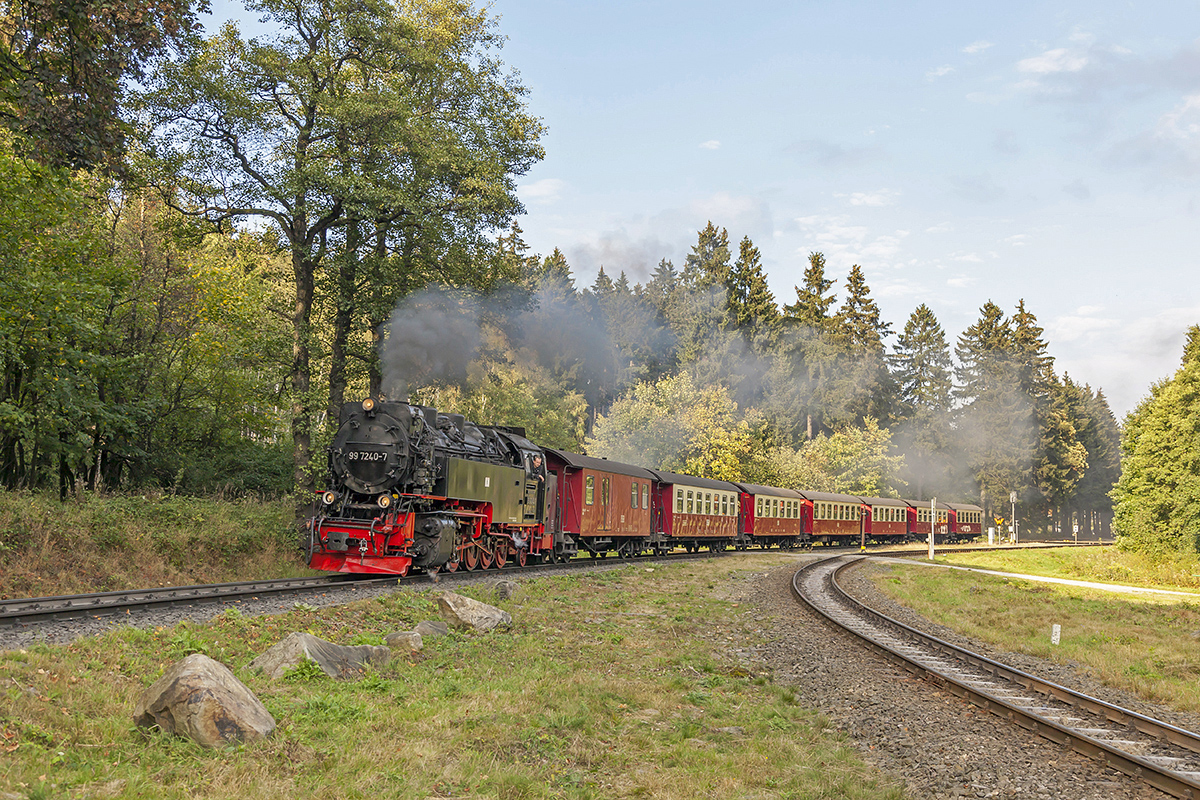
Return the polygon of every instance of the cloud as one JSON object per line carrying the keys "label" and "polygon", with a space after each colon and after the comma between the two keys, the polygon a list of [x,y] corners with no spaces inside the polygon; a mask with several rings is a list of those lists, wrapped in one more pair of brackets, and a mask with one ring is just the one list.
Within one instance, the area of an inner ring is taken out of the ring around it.
{"label": "cloud", "polygon": [[963,53],[972,54],[982,52],[992,47],[993,43],[983,40],[978,40],[961,49]]}
{"label": "cloud", "polygon": [[796,142],[787,147],[786,151],[808,158],[821,166],[835,168],[859,166],[879,160],[882,151],[876,147],[847,147],[837,143],[819,139],[809,139]]}
{"label": "cloud", "polygon": [[1152,129],[1115,143],[1106,154],[1107,161],[1118,166],[1151,167],[1170,177],[1190,177],[1200,173],[1200,94],[1193,94],[1183,98],[1174,108],[1160,117]]}
{"label": "cloud", "polygon": [[954,72],[954,67],[947,65],[942,65],[927,72],[925,76],[927,80],[933,80],[951,73]]}
{"label": "cloud", "polygon": [[[855,206],[880,207],[890,205],[895,202],[896,198],[901,194],[898,191],[889,189],[882,189],[877,191],[868,193],[858,192],[849,195],[849,204]],[[846,195],[835,195],[840,197]]]}
{"label": "cloud", "polygon": [[1004,241],[1013,246],[1025,246],[1029,237],[1027,234],[1016,234],[1006,238]]}
{"label": "cloud", "polygon": [[1077,179],[1061,187],[1063,191],[1074,198],[1081,200],[1088,200],[1091,196],[1091,192],[1087,185],[1081,179]]}
{"label": "cloud", "polygon": [[635,238],[624,230],[613,230],[601,233],[589,241],[577,243],[566,248],[569,263],[577,276],[582,276],[579,288],[585,288],[582,281],[589,280],[586,276],[594,275],[603,266],[607,275],[615,280],[621,272],[625,272],[631,283],[644,283],[661,259],[671,257],[676,248],[652,233]]}
{"label": "cloud", "polygon": [[1020,148],[1017,141],[1017,137],[1015,132],[1010,130],[1001,130],[996,132],[993,142],[993,150],[1004,155],[1015,155],[1020,153]]}
{"label": "cloud", "polygon": [[946,281],[947,285],[953,288],[966,288],[973,282],[972,279],[967,276],[960,276],[958,277],[951,278]]}
{"label": "cloud", "polygon": [[1062,72],[1078,72],[1088,65],[1089,60],[1086,55],[1070,51],[1066,48],[1058,48],[1044,52],[1038,56],[1024,59],[1018,62],[1016,69],[1020,72],[1044,75]]}
{"label": "cloud", "polygon": [[713,139],[715,140],[708,140],[699,144],[699,148],[704,149],[711,150],[715,150],[719,149],[721,145],[721,141]]}
{"label": "cloud", "polygon": [[983,204],[995,202],[1003,197],[1006,193],[1004,189],[995,183],[988,174],[973,176],[954,176],[949,178],[950,183],[956,193],[962,198],[969,201]]}
{"label": "cloud", "polygon": [[518,187],[518,194],[523,202],[533,204],[542,204],[556,202],[561,199],[561,194],[567,185],[564,181],[554,178],[546,178],[527,184],[522,185]]}
{"label": "cloud", "polygon": [[849,224],[850,217],[843,215],[815,215],[795,219],[797,225],[806,233],[808,242],[796,251],[797,255],[805,257],[811,251],[823,252],[831,262],[843,263],[847,267],[855,262],[876,269],[894,266],[903,241],[910,234],[906,230],[896,230],[889,233],[873,234],[866,226]]}

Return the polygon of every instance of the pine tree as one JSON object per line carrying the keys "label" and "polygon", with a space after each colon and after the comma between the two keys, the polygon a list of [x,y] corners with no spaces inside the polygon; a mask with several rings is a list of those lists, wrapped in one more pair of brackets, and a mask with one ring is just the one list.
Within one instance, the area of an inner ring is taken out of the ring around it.
{"label": "pine tree", "polygon": [[832,288],[835,281],[825,277],[825,258],[823,254],[814,252],[809,255],[809,265],[804,274],[805,281],[803,289],[796,287],[797,299],[795,303],[784,307],[783,319],[790,325],[803,325],[819,330],[826,330],[830,324],[829,310],[836,299],[835,295],[825,293]]}
{"label": "pine tree", "polygon": [[770,347],[777,333],[780,316],[774,297],[767,284],[760,253],[748,237],[744,237],[739,246],[739,256],[732,269],[727,296],[733,324],[760,353]]}
{"label": "pine tree", "polygon": [[853,265],[846,282],[847,296],[836,317],[841,334],[847,338],[853,351],[882,356],[884,349],[883,340],[891,334],[891,324],[882,322],[878,305],[871,296],[861,267],[857,264]]}
{"label": "pine tree", "polygon": [[1115,504],[1114,530],[1120,547],[1160,557],[1178,553],[1194,554],[1200,551],[1200,325],[1188,330],[1182,365],[1172,377],[1155,385],[1150,393],[1126,419],[1122,439],[1122,474],[1112,494]]}
{"label": "pine tree", "polygon": [[717,286],[725,287],[728,283],[731,270],[728,237],[726,229],[718,229],[709,220],[705,228],[699,232],[697,243],[686,258],[680,281],[691,288],[708,288]]}
{"label": "pine tree", "polygon": [[910,413],[921,407],[943,414],[950,410],[952,382],[951,372],[952,362],[944,331],[930,308],[922,303],[912,313],[897,341],[892,359],[903,411]]}

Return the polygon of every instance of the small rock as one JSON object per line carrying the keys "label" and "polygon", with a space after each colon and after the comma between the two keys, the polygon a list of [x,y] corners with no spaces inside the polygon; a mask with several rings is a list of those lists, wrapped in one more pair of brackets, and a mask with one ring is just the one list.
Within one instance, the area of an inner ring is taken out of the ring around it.
{"label": "small rock", "polygon": [[392,656],[390,647],[368,645],[342,646],[321,639],[310,634],[297,632],[290,635],[252,661],[249,667],[261,670],[271,678],[280,679],[287,670],[294,668],[307,659],[315,662],[328,675],[335,678],[352,678],[360,676],[367,665],[378,668],[387,664]]}
{"label": "small rock", "polygon": [[472,628],[480,632],[489,631],[501,625],[510,626],[513,620],[509,613],[484,603],[450,592],[444,592],[437,598],[440,614],[450,626],[462,628]]}
{"label": "small rock", "polygon": [[388,634],[385,638],[385,642],[388,647],[394,650],[399,649],[408,651],[412,653],[420,652],[423,648],[422,635],[415,631],[405,631]]}
{"label": "small rock", "polygon": [[493,588],[494,595],[499,599],[508,599],[514,596],[518,589],[518,584],[509,580],[501,580],[496,582]]}
{"label": "small rock", "polygon": [[448,626],[445,622],[438,620],[427,620],[416,624],[415,632],[426,638],[445,636],[450,632]]}

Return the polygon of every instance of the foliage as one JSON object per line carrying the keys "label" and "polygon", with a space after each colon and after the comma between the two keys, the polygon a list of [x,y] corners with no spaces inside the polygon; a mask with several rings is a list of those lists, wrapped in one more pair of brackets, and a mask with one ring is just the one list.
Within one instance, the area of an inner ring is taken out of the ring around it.
{"label": "foliage", "polygon": [[1123,548],[1162,557],[1172,554],[1200,552],[1200,326],[1193,326],[1188,332],[1182,364],[1172,377],[1155,385],[1148,396],[1126,418],[1122,440],[1121,476],[1112,494],[1115,504],[1114,529]]}
{"label": "foliage", "polygon": [[209,10],[208,0],[154,0],[4,0],[0,28],[0,117],[10,130],[28,136],[18,143],[24,154],[55,167],[86,168],[96,166],[119,169],[127,127],[118,112],[124,82],[142,79],[147,63],[188,45],[199,28],[195,13]]}
{"label": "foliage", "polygon": [[739,418],[737,405],[722,387],[698,388],[686,372],[674,378],[665,378],[653,384],[643,383],[613,404],[609,414],[598,417],[593,434],[586,442],[588,454],[598,457],[716,479],[739,480],[744,466],[752,454],[753,440],[749,423]]}

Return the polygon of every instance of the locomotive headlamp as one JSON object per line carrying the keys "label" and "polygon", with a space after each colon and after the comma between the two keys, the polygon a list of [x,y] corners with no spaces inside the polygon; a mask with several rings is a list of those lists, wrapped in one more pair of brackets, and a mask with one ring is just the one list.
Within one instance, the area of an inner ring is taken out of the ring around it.
{"label": "locomotive headlamp", "polygon": [[379,496],[377,500],[377,504],[382,508],[386,509],[391,506],[392,499],[390,495],[385,493]]}
{"label": "locomotive headlamp", "polygon": [[325,492],[322,496],[322,500],[325,505],[332,505],[335,501],[337,497],[336,493],[331,490]]}
{"label": "locomotive headlamp", "polygon": [[373,410],[375,406],[375,402],[374,398],[366,398],[362,403],[362,407],[364,411],[369,412]]}

